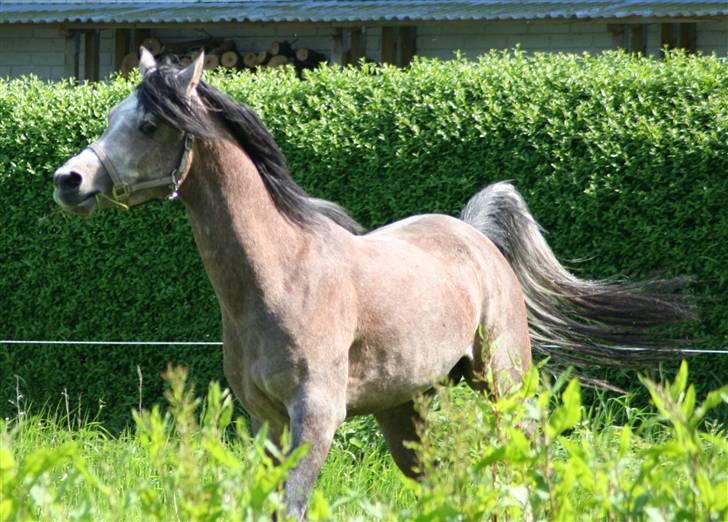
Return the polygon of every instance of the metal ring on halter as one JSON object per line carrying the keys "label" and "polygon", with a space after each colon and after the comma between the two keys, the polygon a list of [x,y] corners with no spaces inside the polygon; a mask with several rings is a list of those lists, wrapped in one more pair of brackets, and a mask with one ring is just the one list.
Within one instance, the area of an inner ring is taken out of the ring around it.
{"label": "metal ring on halter", "polygon": [[[178,191],[185,179],[189,171],[190,154],[193,144],[193,138],[190,134],[185,134],[184,141],[184,150],[181,158],[180,159],[180,163],[177,168],[172,170],[170,177],[172,181],[172,191],[168,197],[168,199],[173,200],[178,197]],[[184,173],[179,177],[176,175],[181,172]]]}

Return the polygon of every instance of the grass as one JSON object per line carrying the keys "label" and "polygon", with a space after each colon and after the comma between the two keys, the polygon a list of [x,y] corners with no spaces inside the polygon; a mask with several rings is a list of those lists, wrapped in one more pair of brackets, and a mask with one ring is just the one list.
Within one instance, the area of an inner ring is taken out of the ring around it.
{"label": "grass", "polygon": [[[551,383],[534,371],[519,390],[495,403],[464,388],[443,389],[428,406],[427,428],[417,449],[429,478],[420,484],[404,479],[393,463],[371,418],[358,418],[341,426],[310,503],[310,520],[587,520],[728,520],[728,446],[724,427],[704,422],[709,409],[728,403],[728,386],[711,394],[700,404],[687,382],[687,366],[683,366],[674,381],[661,384],[643,381],[653,400],[654,408],[633,408],[628,397],[609,398],[604,394],[589,410],[581,404],[579,384],[565,379]],[[158,409],[134,415],[135,428],[113,436],[99,424],[70,411],[29,413],[19,410],[18,418],[0,421],[0,520],[268,520],[274,511],[282,515],[281,490],[287,472],[303,453],[278,454],[283,463],[277,467],[266,453],[278,451],[267,443],[264,435],[249,437],[243,418],[233,419],[233,400],[227,392],[213,383],[203,401],[185,386],[185,371],[170,371],[167,414]],[[530,438],[514,425],[527,420],[538,427]]]}
{"label": "grass", "polygon": [[[16,460],[23,462],[29,456],[42,450],[52,451],[73,443],[90,474],[100,478],[107,489],[90,488],[86,482],[79,480],[72,484],[64,485],[59,500],[60,510],[42,509],[33,511],[33,517],[42,520],[52,519],[59,520],[73,519],[87,504],[99,519],[115,519],[125,495],[138,489],[139,483],[156,476],[157,472],[135,434],[129,431],[117,436],[110,436],[101,425],[90,422],[69,431],[65,417],[33,415],[24,421],[23,426],[12,433],[10,446]],[[318,492],[335,505],[333,511],[339,519],[348,519],[365,513],[365,501],[384,502],[397,508],[403,508],[414,501],[414,493],[403,486],[403,480],[383,446],[356,453],[336,445],[332,450],[318,483]],[[68,464],[64,464],[49,472],[39,483],[41,487],[58,486],[69,480]],[[148,517],[142,506],[129,502],[130,506],[124,510],[124,521],[147,521]],[[244,459],[246,441],[234,440],[227,443],[232,453]]]}

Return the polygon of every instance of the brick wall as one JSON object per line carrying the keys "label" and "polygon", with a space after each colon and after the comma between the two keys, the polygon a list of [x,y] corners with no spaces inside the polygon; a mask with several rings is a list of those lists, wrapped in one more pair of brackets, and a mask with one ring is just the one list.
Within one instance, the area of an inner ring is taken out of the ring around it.
{"label": "brick wall", "polygon": [[58,29],[2,27],[0,29],[0,76],[16,76],[32,73],[44,79],[58,79],[64,76],[64,51],[65,41],[64,34]]}
{"label": "brick wall", "polygon": [[518,46],[523,50],[529,52],[547,51],[596,53],[613,48],[612,38],[605,24],[565,23],[474,23],[459,25],[422,25],[417,28],[417,51],[420,55],[445,59],[452,57],[455,50],[461,50],[468,58],[474,58],[492,49],[509,49]]}
{"label": "brick wall", "polygon": [[[27,74],[34,74],[42,79],[57,80],[67,76],[65,62],[66,35],[60,28],[36,27],[24,27],[0,26],[0,76],[17,76]],[[101,77],[105,76],[113,71],[113,31],[104,29],[101,33],[101,48],[100,67]],[[80,38],[80,69],[82,78],[84,73],[83,48],[83,38]]]}
{"label": "brick wall", "polygon": [[705,22],[697,24],[697,44],[698,50],[706,54],[715,53],[721,56],[726,56],[728,53],[728,21],[717,21],[715,22]]}
{"label": "brick wall", "polygon": [[[519,45],[522,50],[529,52],[588,52],[594,54],[615,48],[615,44],[606,24],[590,23],[474,23],[459,25],[420,25],[417,30],[417,51],[420,55],[445,59],[452,57],[455,50],[459,48],[467,57],[474,58],[491,49],[508,49]],[[698,51],[707,54],[715,53],[720,56],[728,55],[728,21],[698,22],[696,26]],[[646,24],[645,41],[647,53],[651,55],[658,55],[660,48],[660,23]]]}

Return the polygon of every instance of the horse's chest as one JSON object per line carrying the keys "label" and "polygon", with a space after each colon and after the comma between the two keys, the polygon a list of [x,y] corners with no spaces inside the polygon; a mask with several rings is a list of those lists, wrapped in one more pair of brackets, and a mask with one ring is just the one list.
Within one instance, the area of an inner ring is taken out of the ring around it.
{"label": "horse's chest", "polygon": [[272,416],[286,415],[285,405],[299,386],[302,374],[301,363],[284,343],[276,341],[276,336],[264,337],[257,331],[249,330],[240,335],[226,334],[224,351],[225,373],[230,385],[238,398],[248,412],[259,418],[268,419]]}

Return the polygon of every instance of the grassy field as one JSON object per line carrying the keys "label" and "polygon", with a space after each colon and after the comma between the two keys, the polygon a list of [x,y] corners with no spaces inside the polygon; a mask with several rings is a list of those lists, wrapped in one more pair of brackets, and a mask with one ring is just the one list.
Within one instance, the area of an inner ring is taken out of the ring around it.
{"label": "grassy field", "polygon": [[[672,383],[643,382],[655,405],[651,408],[633,408],[628,397],[603,399],[588,409],[583,406],[578,381],[563,379],[553,382],[533,371],[520,389],[495,402],[460,387],[443,390],[422,407],[427,414],[425,436],[418,448],[428,479],[419,484],[403,478],[392,462],[372,421],[359,418],[341,427],[310,504],[309,517],[314,520],[728,520],[728,445],[724,426],[705,421],[708,410],[728,403],[728,385],[697,401],[684,365]],[[74,413],[36,415],[19,410],[17,418],[0,421],[0,520],[267,520],[281,508],[281,485],[302,451],[278,455],[282,463],[276,466],[267,455],[278,451],[266,441],[264,433],[250,438],[242,418],[233,419],[233,398],[219,386],[212,385],[203,399],[185,386],[186,373],[180,369],[169,371],[168,408],[134,414],[135,429],[113,436],[101,426]],[[529,437],[514,425],[526,421],[536,426],[536,432]]]}

